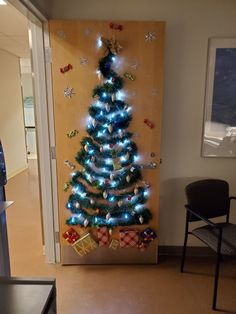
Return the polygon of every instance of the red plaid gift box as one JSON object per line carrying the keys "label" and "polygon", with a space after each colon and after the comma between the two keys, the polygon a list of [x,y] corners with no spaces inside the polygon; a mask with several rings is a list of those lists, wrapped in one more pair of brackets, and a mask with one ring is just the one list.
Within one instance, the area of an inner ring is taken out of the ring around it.
{"label": "red plaid gift box", "polygon": [[120,232],[120,247],[123,248],[128,247],[137,248],[139,243],[139,232],[137,230],[133,229],[121,229]]}
{"label": "red plaid gift box", "polygon": [[99,244],[99,246],[103,246],[108,245],[109,239],[108,235],[108,231],[107,227],[102,227],[97,229],[97,233]]}
{"label": "red plaid gift box", "polygon": [[80,237],[78,233],[72,228],[68,229],[63,235],[63,236],[67,241],[68,242],[71,244],[72,244],[77,241]]}

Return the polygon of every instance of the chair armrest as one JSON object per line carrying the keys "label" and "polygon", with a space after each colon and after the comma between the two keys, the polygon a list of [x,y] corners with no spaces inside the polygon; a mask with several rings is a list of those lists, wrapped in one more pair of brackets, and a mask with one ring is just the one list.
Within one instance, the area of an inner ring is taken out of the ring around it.
{"label": "chair armrest", "polygon": [[222,227],[214,223],[208,219],[202,216],[197,213],[192,209],[191,208],[189,205],[185,205],[185,207],[190,213],[198,218],[204,222],[212,227],[216,228],[221,229]]}
{"label": "chair armrest", "polygon": [[236,197],[235,196],[231,196],[230,198],[229,196],[230,202],[232,200],[236,200]]}

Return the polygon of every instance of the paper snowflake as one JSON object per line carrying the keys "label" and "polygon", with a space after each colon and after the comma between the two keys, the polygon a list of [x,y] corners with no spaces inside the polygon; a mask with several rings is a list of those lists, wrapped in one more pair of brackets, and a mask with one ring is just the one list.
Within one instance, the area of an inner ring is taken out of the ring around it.
{"label": "paper snowflake", "polygon": [[80,63],[83,67],[84,66],[88,65],[88,59],[87,59],[83,57],[80,58]]}
{"label": "paper snowflake", "polygon": [[66,36],[65,32],[62,30],[61,30],[57,32],[57,35],[61,38],[65,38]]}
{"label": "paper snowflake", "polygon": [[156,33],[154,32],[149,32],[145,34],[145,41],[147,42],[151,42],[155,40],[156,40]]}
{"label": "paper snowflake", "polygon": [[64,96],[68,98],[72,98],[73,94],[76,94],[74,92],[74,88],[70,87],[67,87],[64,91]]}

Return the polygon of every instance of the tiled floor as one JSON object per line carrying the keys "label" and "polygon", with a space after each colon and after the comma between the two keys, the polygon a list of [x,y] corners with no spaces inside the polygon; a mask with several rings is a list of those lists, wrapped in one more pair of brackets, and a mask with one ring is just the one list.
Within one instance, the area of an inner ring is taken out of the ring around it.
{"label": "tiled floor", "polygon": [[[7,189],[8,198],[17,201],[8,211],[8,224],[10,248],[12,275],[17,276],[45,276],[56,277],[58,293],[58,314],[65,314],[195,314],[208,314],[215,313],[211,310],[213,262],[212,258],[188,258],[187,263],[188,273],[179,274],[179,258],[162,258],[158,266],[65,266],[45,264],[42,252],[40,217],[36,168],[31,161],[29,171],[24,172],[9,181]],[[219,293],[219,307],[225,309],[227,313],[236,313],[236,262],[225,262],[222,268]],[[222,309],[217,313],[225,313]]]}

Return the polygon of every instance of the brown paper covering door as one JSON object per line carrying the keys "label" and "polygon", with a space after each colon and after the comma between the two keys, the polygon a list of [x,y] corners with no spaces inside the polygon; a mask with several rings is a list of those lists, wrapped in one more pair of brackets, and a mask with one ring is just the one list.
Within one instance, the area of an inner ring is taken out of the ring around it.
{"label": "brown paper covering door", "polygon": [[[66,219],[70,217],[70,213],[65,207],[70,191],[63,192],[64,183],[70,180],[70,169],[63,163],[68,160],[76,165],[77,169],[81,168],[74,159],[81,147],[80,140],[87,135],[86,130],[88,110],[93,101],[92,96],[92,90],[99,82],[96,73],[98,61],[103,55],[103,51],[95,46],[98,36],[110,38],[114,35],[123,47],[122,51],[119,55],[120,64],[116,71],[121,77],[126,72],[131,73],[135,76],[135,80],[125,79],[124,90],[126,94],[125,101],[131,105],[133,118],[128,130],[134,133],[133,141],[137,144],[139,156],[141,156],[139,163],[146,164],[153,162],[157,163],[157,168],[153,170],[142,169],[143,179],[151,185],[150,194],[147,206],[151,210],[153,217],[148,225],[158,233],[159,205],[160,142],[162,102],[163,100],[163,63],[165,22],[115,22],[123,26],[123,30],[115,30],[110,28],[109,21],[77,21],[51,20],[50,25],[50,36],[52,51],[52,65],[56,144],[60,225],[60,231],[61,235],[69,228],[65,223]],[[61,236],[61,247],[62,263],[68,264],[147,263],[145,264],[157,263],[158,240],[153,241],[148,250],[143,252],[137,249],[128,248],[114,250],[107,247],[98,247],[82,258]],[[65,87],[73,87],[75,94],[70,98],[63,97]],[[67,136],[67,132],[76,129],[80,132],[69,140]],[[113,231],[112,238],[119,240],[119,231],[122,227],[118,227]],[[73,68],[62,74],[60,69],[71,64]],[[75,226],[74,229],[81,234],[85,232],[84,228]],[[145,118],[155,125],[153,129],[144,122]],[[131,227],[141,230],[148,226],[141,225]]]}

